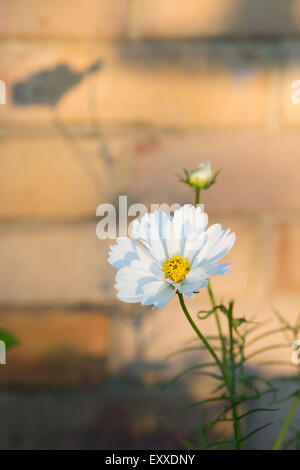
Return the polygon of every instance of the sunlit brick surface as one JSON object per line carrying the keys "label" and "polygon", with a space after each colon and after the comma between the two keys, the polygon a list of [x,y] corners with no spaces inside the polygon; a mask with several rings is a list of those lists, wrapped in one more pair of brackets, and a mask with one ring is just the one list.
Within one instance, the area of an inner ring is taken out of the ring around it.
{"label": "sunlit brick surface", "polygon": [[[120,304],[114,289],[114,271],[106,261],[110,241],[96,239],[96,208],[101,202],[113,203],[118,209],[118,195],[128,195],[130,203],[193,202],[190,188],[178,183],[175,176],[182,168],[193,169],[202,161],[210,160],[214,170],[222,169],[216,185],[201,196],[211,223],[219,222],[237,232],[237,242],[225,261],[232,262],[231,273],[213,281],[218,300],[236,297],[241,314],[264,319],[277,307],[289,321],[294,321],[299,306],[299,236],[300,105],[292,104],[292,82],[300,78],[300,2],[285,0],[186,0],[135,0],[39,1],[3,0],[0,6],[0,80],[6,81],[7,105],[0,105],[0,308],[0,326],[12,330],[20,339],[20,346],[8,353],[8,362],[0,383],[33,385],[95,383],[128,377],[143,384],[155,384],[170,373],[163,357],[192,336],[175,301],[160,312],[151,312],[138,306]],[[204,291],[196,299],[195,310],[208,307],[207,295]],[[198,385],[191,385],[188,393],[197,395]],[[208,320],[207,331],[214,331],[215,325]],[[174,362],[174,371],[181,367],[180,360]],[[66,356],[60,357],[60,351],[69,351]]]}

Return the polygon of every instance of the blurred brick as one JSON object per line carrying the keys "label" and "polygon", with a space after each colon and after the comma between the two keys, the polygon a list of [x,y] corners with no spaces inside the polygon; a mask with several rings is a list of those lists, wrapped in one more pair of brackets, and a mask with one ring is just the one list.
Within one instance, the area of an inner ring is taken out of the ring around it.
{"label": "blurred brick", "polygon": [[201,197],[207,211],[220,212],[226,211],[243,213],[285,210],[299,210],[299,173],[300,169],[299,150],[300,139],[297,134],[281,134],[249,132],[230,133],[218,132],[189,133],[179,132],[159,134],[137,139],[135,146],[134,180],[135,184],[131,187],[132,198],[138,201],[144,201],[149,205],[153,203],[180,203],[193,202],[194,196],[191,188],[183,184],[178,183],[175,174],[183,174],[182,168],[190,170],[196,168],[200,162],[210,159],[212,165],[215,170],[221,169],[217,182],[209,191],[203,191]]}
{"label": "blurred brick", "polygon": [[[94,43],[84,45],[81,42],[73,46],[64,42],[44,42],[42,48],[39,42],[12,42],[6,42],[0,54],[1,58],[0,75],[7,85],[7,105],[0,107],[0,120],[6,122],[34,123],[41,125],[46,122],[55,126],[63,132],[68,130],[66,117],[76,121],[87,118],[89,123],[93,127],[93,122],[98,119],[99,109],[95,108],[95,74],[89,75],[88,71],[93,65],[96,69],[100,66],[100,74],[103,62],[108,59],[107,54],[111,58],[111,49],[103,47]],[[67,104],[62,103],[67,99]]]}
{"label": "blurred brick", "polygon": [[102,138],[81,138],[71,134],[71,136],[60,136],[11,139],[0,139],[0,218],[8,219],[25,218],[59,218],[70,219],[76,217],[94,217],[98,204],[114,200],[116,194],[120,193],[127,184],[128,174],[125,142],[118,139],[101,140]]}
{"label": "blurred brick", "polygon": [[89,450],[126,449],[158,449],[181,449],[180,440],[190,438],[198,424],[200,411],[176,416],[162,422],[161,416],[174,412],[191,399],[187,390],[156,393],[146,386],[126,383],[103,387],[87,387],[44,389],[19,389],[1,390],[0,403],[1,422],[0,435],[0,449],[20,449],[24,450],[35,449],[85,449]]}
{"label": "blurred brick", "polygon": [[1,328],[11,331],[19,339],[19,345],[7,352],[6,365],[1,366],[0,385],[57,385],[94,384],[102,381],[106,372],[106,358],[108,351],[109,333],[108,329],[109,323],[108,317],[99,312],[90,313],[86,312],[71,312],[60,310],[53,311],[9,311],[0,313],[0,322]]}
{"label": "blurred brick", "polygon": [[1,291],[0,296],[0,303],[12,305],[29,305],[36,304],[49,305],[84,304],[82,303],[109,305],[115,300],[114,283],[114,269],[107,264],[107,256],[111,240],[99,240],[96,236],[96,227],[97,219],[94,223],[61,225],[57,224],[46,226],[33,225],[28,228],[16,226],[8,229],[3,228],[0,235],[0,255],[1,259],[0,276]]}
{"label": "blurred brick", "polygon": [[274,279],[274,290],[277,292],[293,292],[299,294],[300,290],[300,274],[299,270],[300,256],[300,220],[299,218],[293,222],[291,220],[286,223],[278,225],[276,228],[274,245],[273,246],[274,251],[273,255],[275,260],[273,273]]}
{"label": "blurred brick", "polygon": [[[110,370],[116,374],[137,378],[151,384],[166,381],[169,377],[173,377],[188,366],[209,361],[209,355],[201,350],[186,351],[168,358],[174,352],[193,346],[197,346],[196,335],[188,323],[181,309],[177,298],[174,298],[162,309],[157,311],[149,310],[142,306],[136,318],[117,317],[113,318],[112,335],[112,346],[110,358]],[[290,347],[291,341],[282,332],[264,337],[264,333],[276,329],[281,326],[274,313],[275,307],[291,325],[295,325],[299,310],[299,299],[274,295],[272,299],[258,298],[253,295],[243,298],[236,297],[235,285],[230,286],[224,296],[221,283],[216,282],[216,277],[211,280],[216,302],[227,302],[234,294],[235,300],[234,314],[236,318],[245,318],[250,322],[255,322],[249,327],[257,326],[256,330],[249,334],[249,342],[262,334],[261,339],[247,348],[247,356],[262,348],[274,345],[284,345],[283,347],[262,351],[249,360],[248,367],[255,368],[258,374],[273,375],[285,375],[297,372],[291,361],[292,351]],[[197,311],[202,310],[209,310],[211,306],[206,289],[202,289],[193,299],[185,299],[190,313],[203,333],[208,337],[217,333],[216,321],[213,316],[201,321],[197,319]],[[195,399],[200,399],[201,395],[209,394],[211,389],[211,382],[205,377],[190,375],[178,383],[187,386]],[[221,314],[220,319],[224,332],[228,332],[228,323],[225,315]],[[210,340],[216,351],[219,353],[218,340]],[[225,284],[228,274],[221,278]]]}
{"label": "blurred brick", "polygon": [[254,296],[261,281],[260,276],[260,249],[259,226],[257,223],[241,219],[220,216],[216,217],[210,217],[209,224],[216,223],[221,223],[223,228],[229,228],[236,233],[236,241],[232,249],[221,261],[232,263],[230,270],[226,275],[214,277],[211,282],[219,296],[224,297],[242,298]]}
{"label": "blurred brick", "polygon": [[113,201],[118,193],[129,194],[135,202],[157,203],[190,202],[194,198],[190,188],[177,182],[174,173],[182,173],[183,166],[189,169],[197,167],[199,163],[209,158],[215,169],[221,169],[217,184],[209,191],[203,193],[202,198],[208,212],[228,211],[251,212],[270,210],[299,210],[298,183],[298,173],[299,159],[298,154],[299,136],[291,134],[263,134],[247,132],[237,134],[217,133],[156,133],[150,134],[134,131],[132,137],[122,136],[105,139],[83,139],[75,137],[73,143],[62,138],[10,139],[0,139],[1,158],[0,163],[0,214],[1,218],[31,217],[72,218],[76,217],[93,216],[98,203]]}
{"label": "blurred brick", "polygon": [[[238,128],[248,126],[264,126],[269,105],[268,85],[269,75],[268,64],[270,54],[274,54],[274,46],[267,43],[203,42],[149,42],[117,43],[113,45],[99,45],[95,43],[63,44],[46,42],[41,49],[40,43],[30,42],[23,43],[17,42],[3,44],[0,55],[0,75],[7,85],[7,105],[0,107],[0,122],[14,124],[51,123],[62,124],[97,121],[103,122],[142,123],[165,126]],[[88,70],[99,67],[98,71],[93,73]]]}
{"label": "blurred brick", "polygon": [[[297,367],[291,361],[292,352],[291,343],[295,338],[292,332],[287,333],[284,331],[278,331],[283,325],[274,312],[279,312],[284,320],[288,322],[290,326],[294,327],[299,319],[299,300],[296,296],[282,295],[278,290],[273,292],[272,296],[268,295],[267,297],[259,299],[250,298],[246,299],[238,300],[235,307],[236,316],[246,316],[247,319],[255,323],[256,327],[248,337],[246,343],[249,342],[246,352],[247,357],[253,354],[253,357],[249,358],[248,367],[256,367],[257,372],[262,376],[283,376],[297,374]],[[267,335],[267,332],[277,330],[277,333]],[[260,339],[250,345],[250,341],[260,337]],[[284,384],[284,389],[287,385],[288,384]],[[263,348],[270,348],[266,350]],[[275,347],[271,349],[271,346]]]}
{"label": "blurred brick", "polygon": [[213,0],[188,0],[184,2],[180,0],[143,0],[141,8],[140,35],[147,37],[210,37],[226,35],[230,36],[273,35],[299,33],[300,29],[300,21],[299,2],[294,0]]}
{"label": "blurred brick", "polygon": [[[299,33],[300,27],[299,1],[294,0],[229,0],[225,2],[221,0],[188,0],[184,3],[179,0],[86,0],[83,6],[81,1],[56,0],[39,2],[38,0],[1,0],[0,35],[5,38],[123,38],[131,34],[134,27],[139,36],[160,38],[173,37],[212,37],[225,35],[232,36],[295,34]],[[133,13],[135,17],[133,25],[132,17]]]}
{"label": "blurred brick", "polygon": [[[299,91],[299,85],[296,89],[292,87],[293,82],[300,79],[300,58],[299,45],[298,41],[285,41],[284,46],[284,53],[285,59],[282,66],[282,78],[280,94],[281,100],[280,104],[282,109],[282,119],[283,125],[298,128],[300,124],[300,104],[294,104],[293,99],[294,98],[299,100],[300,96]],[[299,10],[300,12],[300,5]]]}
{"label": "blurred brick", "polygon": [[129,4],[128,0],[85,0],[84,3],[80,0],[43,0],[42,2],[38,0],[2,0],[0,8],[0,37],[53,38],[68,38],[66,39],[81,37],[119,38],[126,36],[129,10],[128,12]]}

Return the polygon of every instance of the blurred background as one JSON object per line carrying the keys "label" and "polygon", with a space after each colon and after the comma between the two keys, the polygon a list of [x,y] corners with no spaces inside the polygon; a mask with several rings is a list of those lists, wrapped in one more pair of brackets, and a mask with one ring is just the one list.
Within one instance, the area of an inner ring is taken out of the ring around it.
{"label": "blurred background", "polygon": [[[238,313],[275,327],[274,308],[293,324],[300,310],[300,197],[300,105],[292,104],[292,82],[300,78],[300,0],[53,0],[0,0],[0,79],[6,83],[6,104],[0,104],[0,327],[13,333],[20,343],[8,352],[6,365],[0,365],[0,447],[18,449],[44,448],[161,449],[181,448],[180,441],[193,433],[205,415],[209,420],[211,408],[161,420],[164,415],[206,396],[212,386],[207,379],[193,374],[161,393],[158,385],[188,365],[204,360],[203,355],[192,353],[165,359],[172,352],[194,337],[175,299],[159,312],[119,302],[113,289],[115,271],[106,263],[110,241],[96,239],[96,207],[103,202],[118,205],[118,195],[128,195],[130,203],[182,203],[194,201],[191,189],[177,182],[175,174],[210,159],[214,170],[221,169],[217,184],[202,196],[211,223],[219,222],[237,232],[237,242],[226,260],[233,263],[231,273],[211,282],[218,300],[236,298]],[[250,448],[266,448],[274,439],[282,421],[281,413],[271,417],[275,425],[249,442]],[[294,372],[283,366],[260,366],[261,356],[254,357],[249,366],[268,377]],[[288,347],[263,354],[263,359],[290,361],[291,351]],[[210,306],[204,290],[191,305],[192,311]],[[214,324],[207,319],[204,332],[214,332]],[[262,346],[277,341],[272,338],[263,341]]]}

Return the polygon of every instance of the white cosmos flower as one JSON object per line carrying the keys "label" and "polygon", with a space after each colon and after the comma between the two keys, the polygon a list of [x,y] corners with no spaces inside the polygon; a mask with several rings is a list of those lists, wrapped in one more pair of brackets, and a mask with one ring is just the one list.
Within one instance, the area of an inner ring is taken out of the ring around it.
{"label": "white cosmos flower", "polygon": [[161,210],[145,214],[140,221],[134,221],[133,229],[135,240],[126,237],[118,238],[116,244],[111,247],[108,260],[111,265],[118,269],[115,286],[118,291],[118,298],[125,302],[146,305],[152,305],[157,308],[161,308],[178,292],[190,297],[201,288],[208,284],[208,278],[214,275],[219,275],[229,271],[230,263],[215,264],[226,255],[235,242],[235,234],[228,229],[223,231],[220,224],[213,225],[207,229],[208,221],[208,215],[202,212],[201,208],[190,205],[185,205],[175,211],[173,218]]}

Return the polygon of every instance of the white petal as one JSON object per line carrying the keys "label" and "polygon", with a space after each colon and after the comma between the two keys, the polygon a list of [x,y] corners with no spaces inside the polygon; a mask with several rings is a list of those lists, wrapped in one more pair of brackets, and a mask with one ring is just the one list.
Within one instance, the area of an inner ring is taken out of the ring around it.
{"label": "white petal", "polygon": [[164,278],[164,274],[160,266],[153,262],[151,264],[147,264],[142,261],[138,260],[133,260],[130,265],[130,269],[133,269],[140,272],[140,275],[147,275],[154,276],[156,280],[161,280]]}
{"label": "white petal", "polygon": [[157,309],[161,308],[174,296],[176,292],[174,288],[169,284],[165,282],[159,281],[155,281],[145,285],[143,288],[142,305],[154,305]]}
{"label": "white petal", "polygon": [[116,283],[115,288],[119,291],[119,295],[125,298],[139,298],[139,302],[141,299],[144,285],[152,282],[157,280],[157,278],[149,272],[145,270],[137,269],[129,267],[124,267],[117,272],[116,279]]}
{"label": "white petal", "polygon": [[201,262],[200,265],[203,266],[203,267],[219,261],[229,252],[235,242],[236,237],[234,233],[231,233],[230,235],[221,240],[218,244],[218,246],[212,247]]}
{"label": "white petal", "polygon": [[196,208],[191,205],[185,205],[175,212],[172,222],[174,238],[174,243],[175,249],[173,254],[175,254],[183,256],[185,251],[187,241],[192,235],[194,233],[198,236],[200,236],[207,226],[208,220],[207,214],[203,213],[201,207]]}
{"label": "white petal", "polygon": [[208,283],[208,279],[204,279],[200,280],[196,281],[189,281],[181,284],[181,285],[178,289],[179,292],[189,297],[193,297],[194,293],[199,291],[201,288],[206,287]]}
{"label": "white petal", "polygon": [[168,258],[168,253],[165,238],[164,240],[165,226],[170,218],[164,212],[160,211],[155,211],[152,215],[151,213],[149,232],[150,240],[150,244],[153,251],[161,263]]}
{"label": "white petal", "polygon": [[117,295],[117,297],[118,299],[124,302],[129,303],[140,303],[141,301],[141,296],[129,297],[122,296],[119,292]]}
{"label": "white petal", "polygon": [[188,259],[190,262],[191,266],[193,266],[193,263],[198,254],[202,249],[205,245],[207,241],[207,233],[203,232],[199,234],[195,232],[193,232],[188,238],[186,241],[184,253],[184,257]]}
{"label": "white petal", "polygon": [[108,261],[112,266],[118,269],[129,265],[131,261],[138,258],[136,251],[137,244],[138,243],[126,237],[116,239],[116,244],[111,246],[110,249]]}
{"label": "white petal", "polygon": [[[207,242],[199,253],[196,255],[194,264],[197,266],[205,266],[216,262],[223,258],[229,251],[232,247],[235,241],[235,233],[229,233],[229,229],[225,230],[222,230],[220,225],[216,225],[209,228],[206,232],[208,236]],[[215,230],[210,231],[212,227]]]}
{"label": "white petal", "polygon": [[164,239],[165,225],[169,222],[170,218],[167,214],[162,211],[156,211],[150,214],[145,214],[142,218],[140,223],[136,222],[134,226],[135,228],[135,234],[137,237],[148,249],[154,255],[157,260],[161,263],[168,258],[168,253],[165,240]]}
{"label": "white petal", "polygon": [[229,272],[231,265],[231,263],[221,263],[212,265],[206,267],[205,270],[208,276],[209,277],[213,275],[221,275],[226,273]]}
{"label": "white petal", "polygon": [[193,296],[193,293],[204,287],[208,284],[207,278],[208,276],[205,270],[201,268],[191,270],[184,280],[180,285],[178,289],[181,293],[191,297]]}

